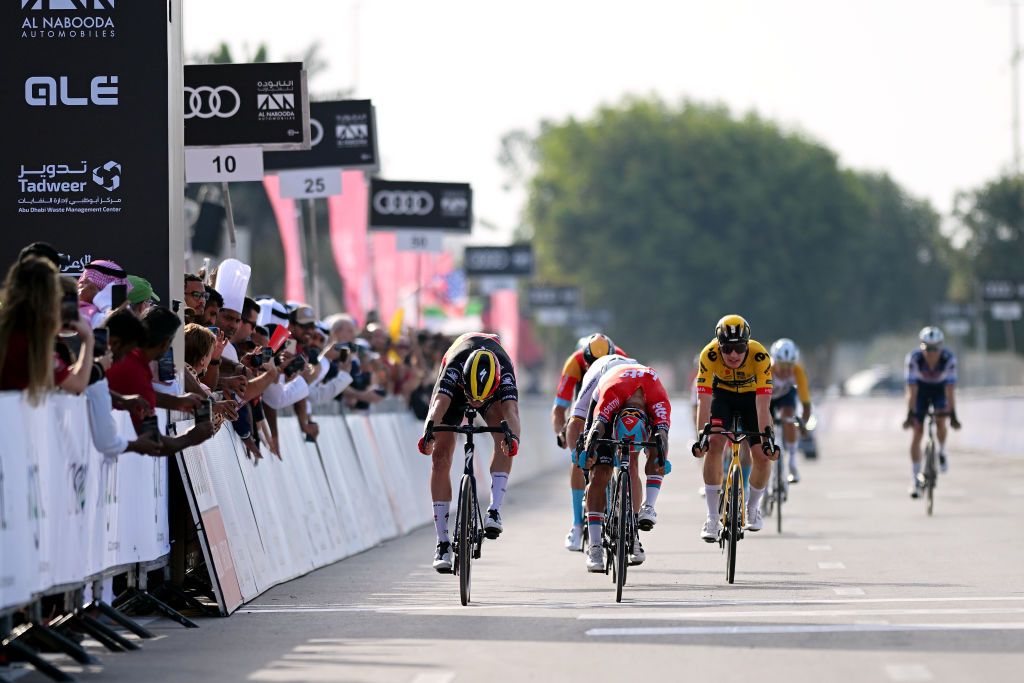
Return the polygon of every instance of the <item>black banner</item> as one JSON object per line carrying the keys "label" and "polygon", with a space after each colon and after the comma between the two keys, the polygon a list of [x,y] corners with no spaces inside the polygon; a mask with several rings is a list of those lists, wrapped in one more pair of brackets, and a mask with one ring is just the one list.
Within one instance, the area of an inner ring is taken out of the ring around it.
{"label": "black banner", "polygon": [[375,111],[370,100],[344,100],[310,103],[310,117],[311,145],[309,151],[269,152],[264,155],[264,168],[269,171],[295,169],[335,167],[354,168],[375,171],[379,168]]}
{"label": "black banner", "polygon": [[1024,282],[1017,282],[1010,280],[986,280],[981,283],[982,289],[982,298],[987,301],[1003,301],[1020,299],[1024,299]]}
{"label": "black banner", "polygon": [[113,259],[130,273],[147,278],[164,301],[169,301],[169,207],[168,2],[117,2],[110,0],[23,0],[3,3],[2,25],[4,29],[3,108],[6,131],[0,175],[5,236],[0,254],[4,272],[25,244],[38,240],[50,242],[79,268],[93,259]]}
{"label": "black banner", "polygon": [[438,229],[469,232],[472,226],[472,191],[469,184],[404,181],[388,181],[372,178],[370,186],[369,229]]}
{"label": "black banner", "polygon": [[469,246],[465,247],[464,266],[466,274],[472,276],[528,276],[534,273],[534,262],[532,244],[507,246]]}
{"label": "black banner", "polygon": [[185,146],[211,146],[256,145],[269,149],[309,149],[309,107],[304,73],[301,62],[279,63],[225,64],[189,65],[184,68]]}
{"label": "black banner", "polygon": [[578,287],[568,286],[536,285],[530,285],[527,299],[531,308],[572,308],[578,306],[581,302],[581,293]]}

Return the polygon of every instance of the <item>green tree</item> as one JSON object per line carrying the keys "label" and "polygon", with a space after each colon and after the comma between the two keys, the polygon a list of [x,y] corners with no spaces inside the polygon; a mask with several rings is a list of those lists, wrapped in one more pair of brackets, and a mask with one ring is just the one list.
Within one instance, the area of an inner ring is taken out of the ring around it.
{"label": "green tree", "polygon": [[737,119],[724,107],[687,103],[673,107],[658,99],[627,99],[618,105],[602,107],[591,118],[543,124],[530,155],[537,167],[528,185],[527,222],[533,228],[540,278],[582,285],[587,305],[611,307],[617,317],[612,332],[632,353],[675,358],[709,339],[719,316],[735,311],[750,319],[755,337],[766,342],[785,334],[807,346],[911,327],[927,317],[926,302],[902,295],[908,286],[915,297],[933,291],[916,280],[929,272],[939,291],[945,287],[946,268],[936,256],[940,242],[937,217],[927,204],[911,199],[889,178],[843,171],[834,152],[802,135],[786,131],[752,113]]}

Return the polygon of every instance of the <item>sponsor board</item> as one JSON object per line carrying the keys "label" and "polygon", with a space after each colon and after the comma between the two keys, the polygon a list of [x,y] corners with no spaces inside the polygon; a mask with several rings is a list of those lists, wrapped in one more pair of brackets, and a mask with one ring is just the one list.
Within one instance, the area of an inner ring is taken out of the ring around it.
{"label": "sponsor board", "polygon": [[329,168],[357,168],[375,172],[379,167],[378,161],[375,110],[370,100],[342,100],[310,103],[311,144],[309,150],[288,152],[267,152],[263,163],[268,171],[294,169]]}
{"label": "sponsor board", "polygon": [[404,181],[388,181],[372,178],[370,185],[369,228],[391,230],[403,228],[451,230],[469,232],[472,225],[472,191],[469,184]]}
{"label": "sponsor board", "polygon": [[534,260],[532,246],[528,244],[507,246],[466,246],[464,257],[464,265],[467,275],[478,276],[525,276],[532,275],[534,271]]}

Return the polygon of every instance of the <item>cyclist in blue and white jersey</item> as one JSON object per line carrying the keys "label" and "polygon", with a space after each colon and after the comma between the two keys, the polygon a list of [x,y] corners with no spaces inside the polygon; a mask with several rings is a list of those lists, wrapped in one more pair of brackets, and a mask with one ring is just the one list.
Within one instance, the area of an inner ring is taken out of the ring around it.
{"label": "cyclist in blue and white jersey", "polygon": [[912,498],[920,497],[921,449],[924,422],[930,406],[934,407],[939,445],[939,462],[941,471],[946,473],[948,466],[945,444],[947,433],[947,415],[950,424],[955,430],[960,428],[955,409],[955,387],[957,380],[957,365],[955,355],[949,350],[943,347],[944,335],[938,327],[930,326],[922,329],[919,335],[920,347],[906,356],[906,372],[908,411],[903,427],[913,429],[910,452],[913,471],[913,479],[909,491]]}

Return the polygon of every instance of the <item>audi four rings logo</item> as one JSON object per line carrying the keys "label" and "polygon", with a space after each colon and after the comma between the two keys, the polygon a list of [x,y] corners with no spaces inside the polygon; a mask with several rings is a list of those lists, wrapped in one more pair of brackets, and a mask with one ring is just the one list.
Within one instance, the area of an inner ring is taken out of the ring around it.
{"label": "audi four rings logo", "polygon": [[230,86],[201,86],[197,87],[184,87],[186,98],[185,119],[195,118],[208,119],[215,117],[222,118],[230,118],[238,112],[240,107],[240,98],[238,92]]}
{"label": "audi four rings logo", "polygon": [[373,205],[376,212],[383,215],[400,215],[421,216],[430,214],[434,207],[434,199],[430,193],[425,191],[381,191],[374,196]]}

